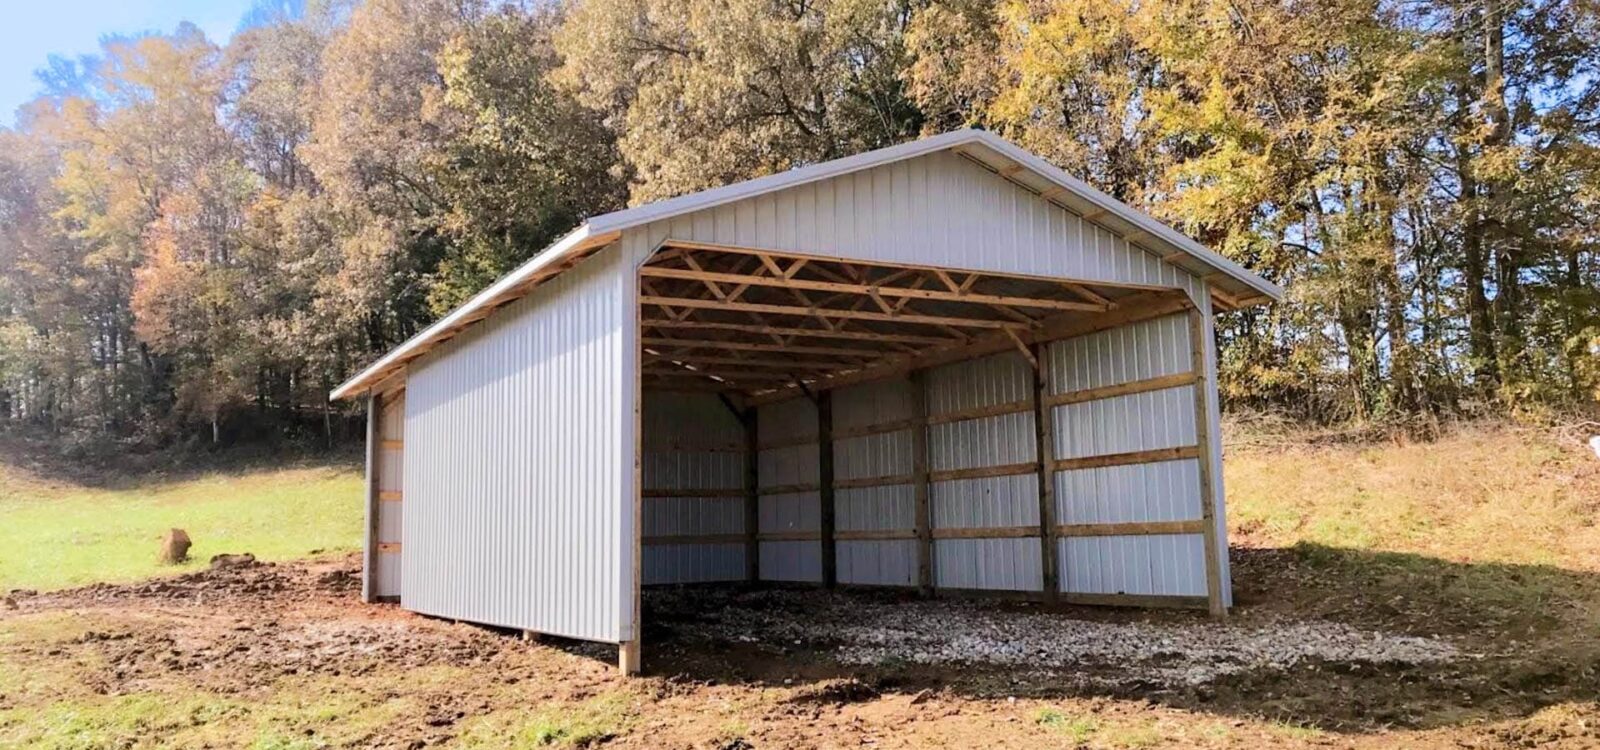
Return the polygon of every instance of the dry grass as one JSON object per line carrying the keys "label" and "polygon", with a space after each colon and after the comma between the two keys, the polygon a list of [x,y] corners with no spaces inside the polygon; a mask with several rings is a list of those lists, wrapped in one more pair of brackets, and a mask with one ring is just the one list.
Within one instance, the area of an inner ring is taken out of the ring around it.
{"label": "dry grass", "polygon": [[1235,425],[1227,425],[1226,480],[1232,543],[1244,546],[1290,546],[1300,543],[1419,555],[1460,563],[1498,563],[1554,566],[1577,571],[1600,571],[1600,460],[1580,442],[1543,430],[1496,424],[1476,424],[1456,428],[1432,443],[1318,444],[1307,434],[1265,434]]}

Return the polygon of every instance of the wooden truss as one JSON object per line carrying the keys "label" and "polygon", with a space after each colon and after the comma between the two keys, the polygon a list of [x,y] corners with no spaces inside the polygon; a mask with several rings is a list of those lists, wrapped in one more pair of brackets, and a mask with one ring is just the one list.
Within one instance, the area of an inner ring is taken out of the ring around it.
{"label": "wooden truss", "polygon": [[1016,348],[1032,361],[1031,343],[1068,334],[1102,319],[1120,324],[1158,304],[1165,311],[1177,310],[1178,295],[1146,288],[791,255],[745,248],[669,242],[640,271],[642,374],[645,387],[666,390],[715,390],[770,400],[903,373],[934,364]]}

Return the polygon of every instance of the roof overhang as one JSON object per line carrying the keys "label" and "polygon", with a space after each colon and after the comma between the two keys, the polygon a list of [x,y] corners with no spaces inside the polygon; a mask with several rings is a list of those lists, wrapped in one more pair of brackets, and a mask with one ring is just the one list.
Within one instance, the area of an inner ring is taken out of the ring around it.
{"label": "roof overhang", "polygon": [[553,244],[431,325],[389,352],[331,392],[330,400],[347,399],[362,395],[394,374],[408,363],[452,337],[468,326],[486,317],[500,307],[522,297],[535,286],[565,270],[618,237],[618,232],[596,232],[588,222],[573,230]]}
{"label": "roof overhang", "polygon": [[618,238],[624,230],[756,196],[944,150],[952,150],[1022,188],[1124,237],[1132,244],[1204,280],[1215,298],[1234,308],[1281,299],[1283,289],[1160,222],[1073,177],[1044,160],[991,133],[970,128],[593,217],[518,268],[373,363],[330,393],[332,400],[358,397],[402,370],[405,365],[451,337]]}

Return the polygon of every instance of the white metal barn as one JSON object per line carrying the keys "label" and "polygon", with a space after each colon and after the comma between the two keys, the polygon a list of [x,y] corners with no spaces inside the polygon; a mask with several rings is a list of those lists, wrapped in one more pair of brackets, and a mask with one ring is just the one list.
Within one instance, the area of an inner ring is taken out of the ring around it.
{"label": "white metal barn", "polygon": [[367,594],[430,615],[619,644],[623,671],[638,669],[641,585],[761,580],[913,588],[928,592],[1003,592],[1070,603],[1205,607],[1221,615],[1230,604],[1215,383],[1213,312],[1277,299],[1279,288],[990,133],[960,131],[593,218],[341,386],[332,397],[369,399]]}

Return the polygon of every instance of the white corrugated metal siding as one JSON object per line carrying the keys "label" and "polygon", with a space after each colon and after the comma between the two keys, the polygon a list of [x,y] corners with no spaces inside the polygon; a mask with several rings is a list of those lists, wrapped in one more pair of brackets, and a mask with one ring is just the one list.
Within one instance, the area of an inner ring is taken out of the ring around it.
{"label": "white corrugated metal siding", "polygon": [[[940,539],[933,542],[934,586],[941,588],[1041,591],[1044,585],[1039,537],[986,539]],[[1006,476],[935,481],[930,484],[931,521],[934,529],[1026,526],[1039,524],[1038,474],[1034,468],[1024,473]],[[930,425],[928,439],[930,472],[1001,466],[1037,462],[1034,420],[1032,410]],[[1033,399],[1032,366],[1018,353],[1010,352],[929,369],[926,380],[929,419],[952,413]]]}
{"label": "white corrugated metal siding", "polygon": [[467,330],[411,367],[407,384],[403,607],[426,613],[565,636],[616,642],[632,638],[634,386],[633,275],[619,254],[601,252]]}
{"label": "white corrugated metal siding", "polygon": [[950,152],[940,152],[770,193],[626,231],[624,245],[636,264],[667,238],[836,257],[1009,274],[1021,274],[1199,290],[1194,277],[1127,243],[1124,239],[1077,216]]}
{"label": "white corrugated metal siding", "polygon": [[[758,466],[759,486],[763,489],[759,501],[759,533],[819,533],[821,528],[820,495],[817,489],[820,474],[817,410],[811,400],[803,398],[760,407],[757,421],[760,450]],[[821,540],[775,540],[760,542],[760,573],[763,580],[821,582],[822,576]],[[800,491],[769,492],[771,489],[807,487]]]}
{"label": "white corrugated metal siding", "polygon": [[[1058,540],[1061,591],[1072,593],[1205,596],[1206,588],[1203,536],[1190,535],[1069,537]],[[1058,524],[1073,524],[1192,520],[1202,518],[1198,462],[1192,459],[1055,472],[1055,510]],[[1194,385],[1054,406],[1054,453],[1057,460],[1192,445],[1196,444]],[[1050,393],[1072,392],[1192,371],[1187,315],[1179,314],[1050,344]]]}
{"label": "white corrugated metal siding", "polygon": [[[733,534],[744,533],[744,497],[729,492],[742,491],[745,471],[743,426],[714,393],[646,392],[643,405],[643,533],[646,537]],[[643,549],[643,581],[644,585],[745,580],[745,543],[737,541],[728,543],[650,544]],[[715,490],[705,495],[683,495],[696,490]]]}
{"label": "white corrugated metal siding", "polygon": [[[836,481],[907,476],[913,472],[912,434],[910,429],[853,437],[838,437],[853,429],[906,420],[914,415],[910,382],[903,380],[889,380],[839,389],[833,393],[834,470]],[[844,540],[836,542],[837,582],[847,584],[911,586],[916,584],[917,553],[915,540]],[[835,497],[835,529],[841,532],[858,531],[908,530],[915,528],[915,487],[908,482],[880,486],[836,489]]]}

